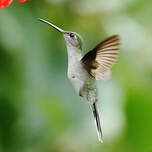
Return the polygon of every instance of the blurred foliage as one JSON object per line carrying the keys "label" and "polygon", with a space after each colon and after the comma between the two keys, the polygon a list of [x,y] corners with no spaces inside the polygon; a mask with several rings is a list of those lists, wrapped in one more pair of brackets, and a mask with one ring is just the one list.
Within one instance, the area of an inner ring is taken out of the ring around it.
{"label": "blurred foliage", "polygon": [[[152,0],[126,0],[122,1],[118,0],[109,1],[103,0],[82,0],[75,1],[71,0],[34,0],[26,3],[14,3],[9,7],[0,10],[0,152],[42,152],[40,151],[49,152],[102,152],[152,152],[152,92],[152,46],[150,45],[152,40],[152,22],[151,18],[152,10]],[[120,34],[121,38],[121,51],[119,59],[117,63],[112,70],[113,76],[111,80],[106,82],[99,82],[100,111],[101,115],[104,137],[104,144],[98,142],[92,116],[89,107],[84,100],[77,96],[66,76],[67,66],[67,57],[65,44],[62,36],[53,29],[37,20],[39,17],[43,18],[66,30],[74,31],[80,34],[84,39],[84,53],[92,49],[98,43],[105,38],[116,33]]]}

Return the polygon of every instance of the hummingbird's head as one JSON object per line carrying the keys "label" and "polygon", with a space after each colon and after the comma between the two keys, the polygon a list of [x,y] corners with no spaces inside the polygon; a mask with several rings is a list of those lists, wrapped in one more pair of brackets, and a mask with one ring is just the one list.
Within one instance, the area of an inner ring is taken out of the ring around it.
{"label": "hummingbird's head", "polygon": [[66,45],[73,47],[75,47],[81,50],[82,48],[82,39],[80,35],[74,32],[68,31],[64,31],[63,35],[66,42]]}
{"label": "hummingbird's head", "polygon": [[80,35],[74,32],[66,31],[65,31],[51,23],[42,19],[38,19],[41,21],[49,25],[54,28],[61,33],[62,33],[66,42],[66,45],[69,47],[73,47],[77,48],[81,50],[82,48],[82,39]]}

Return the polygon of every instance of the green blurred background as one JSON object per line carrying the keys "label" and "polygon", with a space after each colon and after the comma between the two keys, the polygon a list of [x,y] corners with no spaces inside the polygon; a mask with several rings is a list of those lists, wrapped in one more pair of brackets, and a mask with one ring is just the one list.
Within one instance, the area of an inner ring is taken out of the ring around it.
{"label": "green blurred background", "polygon": [[[24,3],[20,3],[14,0],[10,7],[0,10],[0,152],[100,152],[152,152],[152,45],[152,0],[145,0],[76,0],[35,0]],[[50,27],[37,21],[38,16],[53,23],[66,30],[74,31],[80,34],[84,39],[84,53],[92,49],[97,44],[107,37],[118,33],[121,37],[121,51],[118,62],[112,69],[112,79],[108,81],[98,81],[99,93],[99,104],[102,124],[104,137],[104,144],[98,143],[93,117],[91,112],[87,103],[76,94],[66,76],[67,70],[67,56],[65,44],[62,35]]]}

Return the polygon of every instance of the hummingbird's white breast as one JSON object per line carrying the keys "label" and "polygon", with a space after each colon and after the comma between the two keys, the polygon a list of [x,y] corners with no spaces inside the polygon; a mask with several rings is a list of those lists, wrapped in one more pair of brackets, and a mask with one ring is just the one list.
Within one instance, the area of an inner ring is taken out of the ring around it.
{"label": "hummingbird's white breast", "polygon": [[88,74],[87,72],[83,67],[80,61],[80,60],[73,58],[69,59],[72,61],[70,63],[69,61],[68,68],[68,72],[67,74],[69,79],[74,87],[78,93],[79,93],[82,88],[83,88],[85,84],[87,79],[88,79]]}
{"label": "hummingbird's white breast", "polygon": [[81,89],[83,88],[85,84],[87,79],[89,78],[89,74],[88,73],[84,68],[81,62],[82,55],[79,52],[78,54],[78,50],[75,50],[78,48],[74,48],[69,46],[67,49],[68,55],[68,70],[67,74],[69,79],[77,92],[79,94]]}

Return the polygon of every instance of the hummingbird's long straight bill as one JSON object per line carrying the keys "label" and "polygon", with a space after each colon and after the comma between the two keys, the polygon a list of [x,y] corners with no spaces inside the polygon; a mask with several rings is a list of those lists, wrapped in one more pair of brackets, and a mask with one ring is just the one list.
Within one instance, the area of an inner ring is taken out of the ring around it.
{"label": "hummingbird's long straight bill", "polygon": [[38,20],[51,26],[57,30],[58,31],[62,33],[64,33],[64,30],[63,30],[55,25],[43,19],[39,18],[38,19]]}

